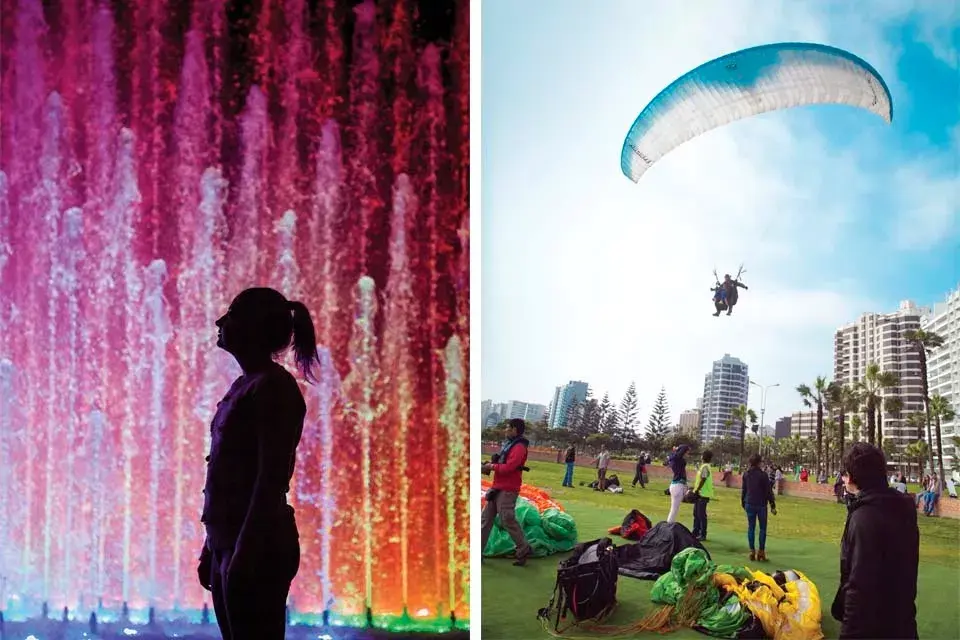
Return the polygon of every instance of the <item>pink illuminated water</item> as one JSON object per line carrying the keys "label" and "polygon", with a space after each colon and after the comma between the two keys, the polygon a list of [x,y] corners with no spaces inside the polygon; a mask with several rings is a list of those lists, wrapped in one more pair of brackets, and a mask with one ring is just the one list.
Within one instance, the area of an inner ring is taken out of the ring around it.
{"label": "pink illuminated water", "polygon": [[[251,285],[272,286],[307,304],[315,318],[323,367],[320,385],[304,388],[309,412],[290,501],[297,508],[304,558],[290,597],[295,612],[380,615],[469,618],[468,375],[468,4],[455,2],[263,0],[241,21],[238,2],[150,0],[139,2],[2,0],[0,90],[0,577],[7,578],[4,610],[15,617],[68,607],[82,618],[97,607],[197,611],[208,595],[196,584],[195,565],[203,534],[199,521],[210,418],[238,369],[229,357],[215,349],[215,321],[234,294]],[[449,3],[451,15],[433,15]]]}

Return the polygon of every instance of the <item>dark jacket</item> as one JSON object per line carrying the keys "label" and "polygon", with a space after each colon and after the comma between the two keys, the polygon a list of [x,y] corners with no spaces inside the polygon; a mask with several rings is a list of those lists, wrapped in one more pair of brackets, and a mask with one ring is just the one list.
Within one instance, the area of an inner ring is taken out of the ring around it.
{"label": "dark jacket", "polygon": [[570,447],[566,450],[565,459],[565,463],[573,463],[576,459],[576,455],[574,447]]}
{"label": "dark jacket", "polygon": [[832,616],[842,623],[839,638],[917,639],[916,604],[919,551],[919,534],[916,509],[911,499],[892,488],[885,488],[862,492],[849,500],[847,519],[841,542],[840,584],[831,609]]}
{"label": "dark jacket", "polygon": [[752,467],[742,476],[741,501],[742,507],[745,509],[748,505],[757,509],[764,509],[768,504],[775,509],[775,495],[768,475],[758,467]]}
{"label": "dark jacket", "polygon": [[684,456],[689,449],[689,445],[679,445],[670,462],[670,466],[673,472],[672,483],[682,482],[686,483],[687,479],[686,468],[686,460]]}

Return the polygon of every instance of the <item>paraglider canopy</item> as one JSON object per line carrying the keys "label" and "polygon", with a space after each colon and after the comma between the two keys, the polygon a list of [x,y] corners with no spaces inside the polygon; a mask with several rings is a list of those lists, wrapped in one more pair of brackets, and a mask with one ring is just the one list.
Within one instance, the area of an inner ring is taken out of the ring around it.
{"label": "paraglider canopy", "polygon": [[683,75],[658,94],[643,110],[634,122],[624,142],[621,155],[621,167],[624,174],[635,182],[655,163],[672,150],[702,133],[736,121],[766,112],[813,104],[841,104],[867,110],[892,123],[892,97],[884,80],[872,66],[852,53],[829,46],[809,43],[777,43],[745,49],[712,60]]}

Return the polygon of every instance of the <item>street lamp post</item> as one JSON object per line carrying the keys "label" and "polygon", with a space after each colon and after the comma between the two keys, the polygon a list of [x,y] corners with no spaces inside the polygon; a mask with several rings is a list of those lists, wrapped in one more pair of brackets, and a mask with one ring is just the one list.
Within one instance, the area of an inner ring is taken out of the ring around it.
{"label": "street lamp post", "polygon": [[765,387],[750,379],[750,384],[756,386],[761,389],[761,408],[760,427],[760,431],[758,434],[758,453],[762,453],[762,430],[764,426],[764,417],[767,391],[772,388],[780,386],[779,382]]}

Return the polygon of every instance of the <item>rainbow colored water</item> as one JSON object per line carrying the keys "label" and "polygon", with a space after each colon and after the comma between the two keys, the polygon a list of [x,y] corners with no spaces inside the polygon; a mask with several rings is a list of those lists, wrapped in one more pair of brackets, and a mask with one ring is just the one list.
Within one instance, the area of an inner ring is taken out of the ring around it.
{"label": "rainbow colored water", "polygon": [[468,448],[468,2],[262,0],[244,14],[241,2],[152,0],[139,2],[2,0],[0,89],[0,578],[5,578],[0,607],[8,619],[68,608],[80,619],[127,604],[134,611],[197,612],[207,599],[194,574],[203,534],[199,520],[210,420],[237,369],[230,357],[216,350],[214,322],[232,296],[250,285],[269,285],[305,302],[315,316],[323,361],[322,384],[304,388],[310,410],[289,501],[297,508],[303,559],[290,599],[296,617],[316,620],[325,609],[344,620],[362,620],[369,607],[375,618],[468,619],[469,541]]}

